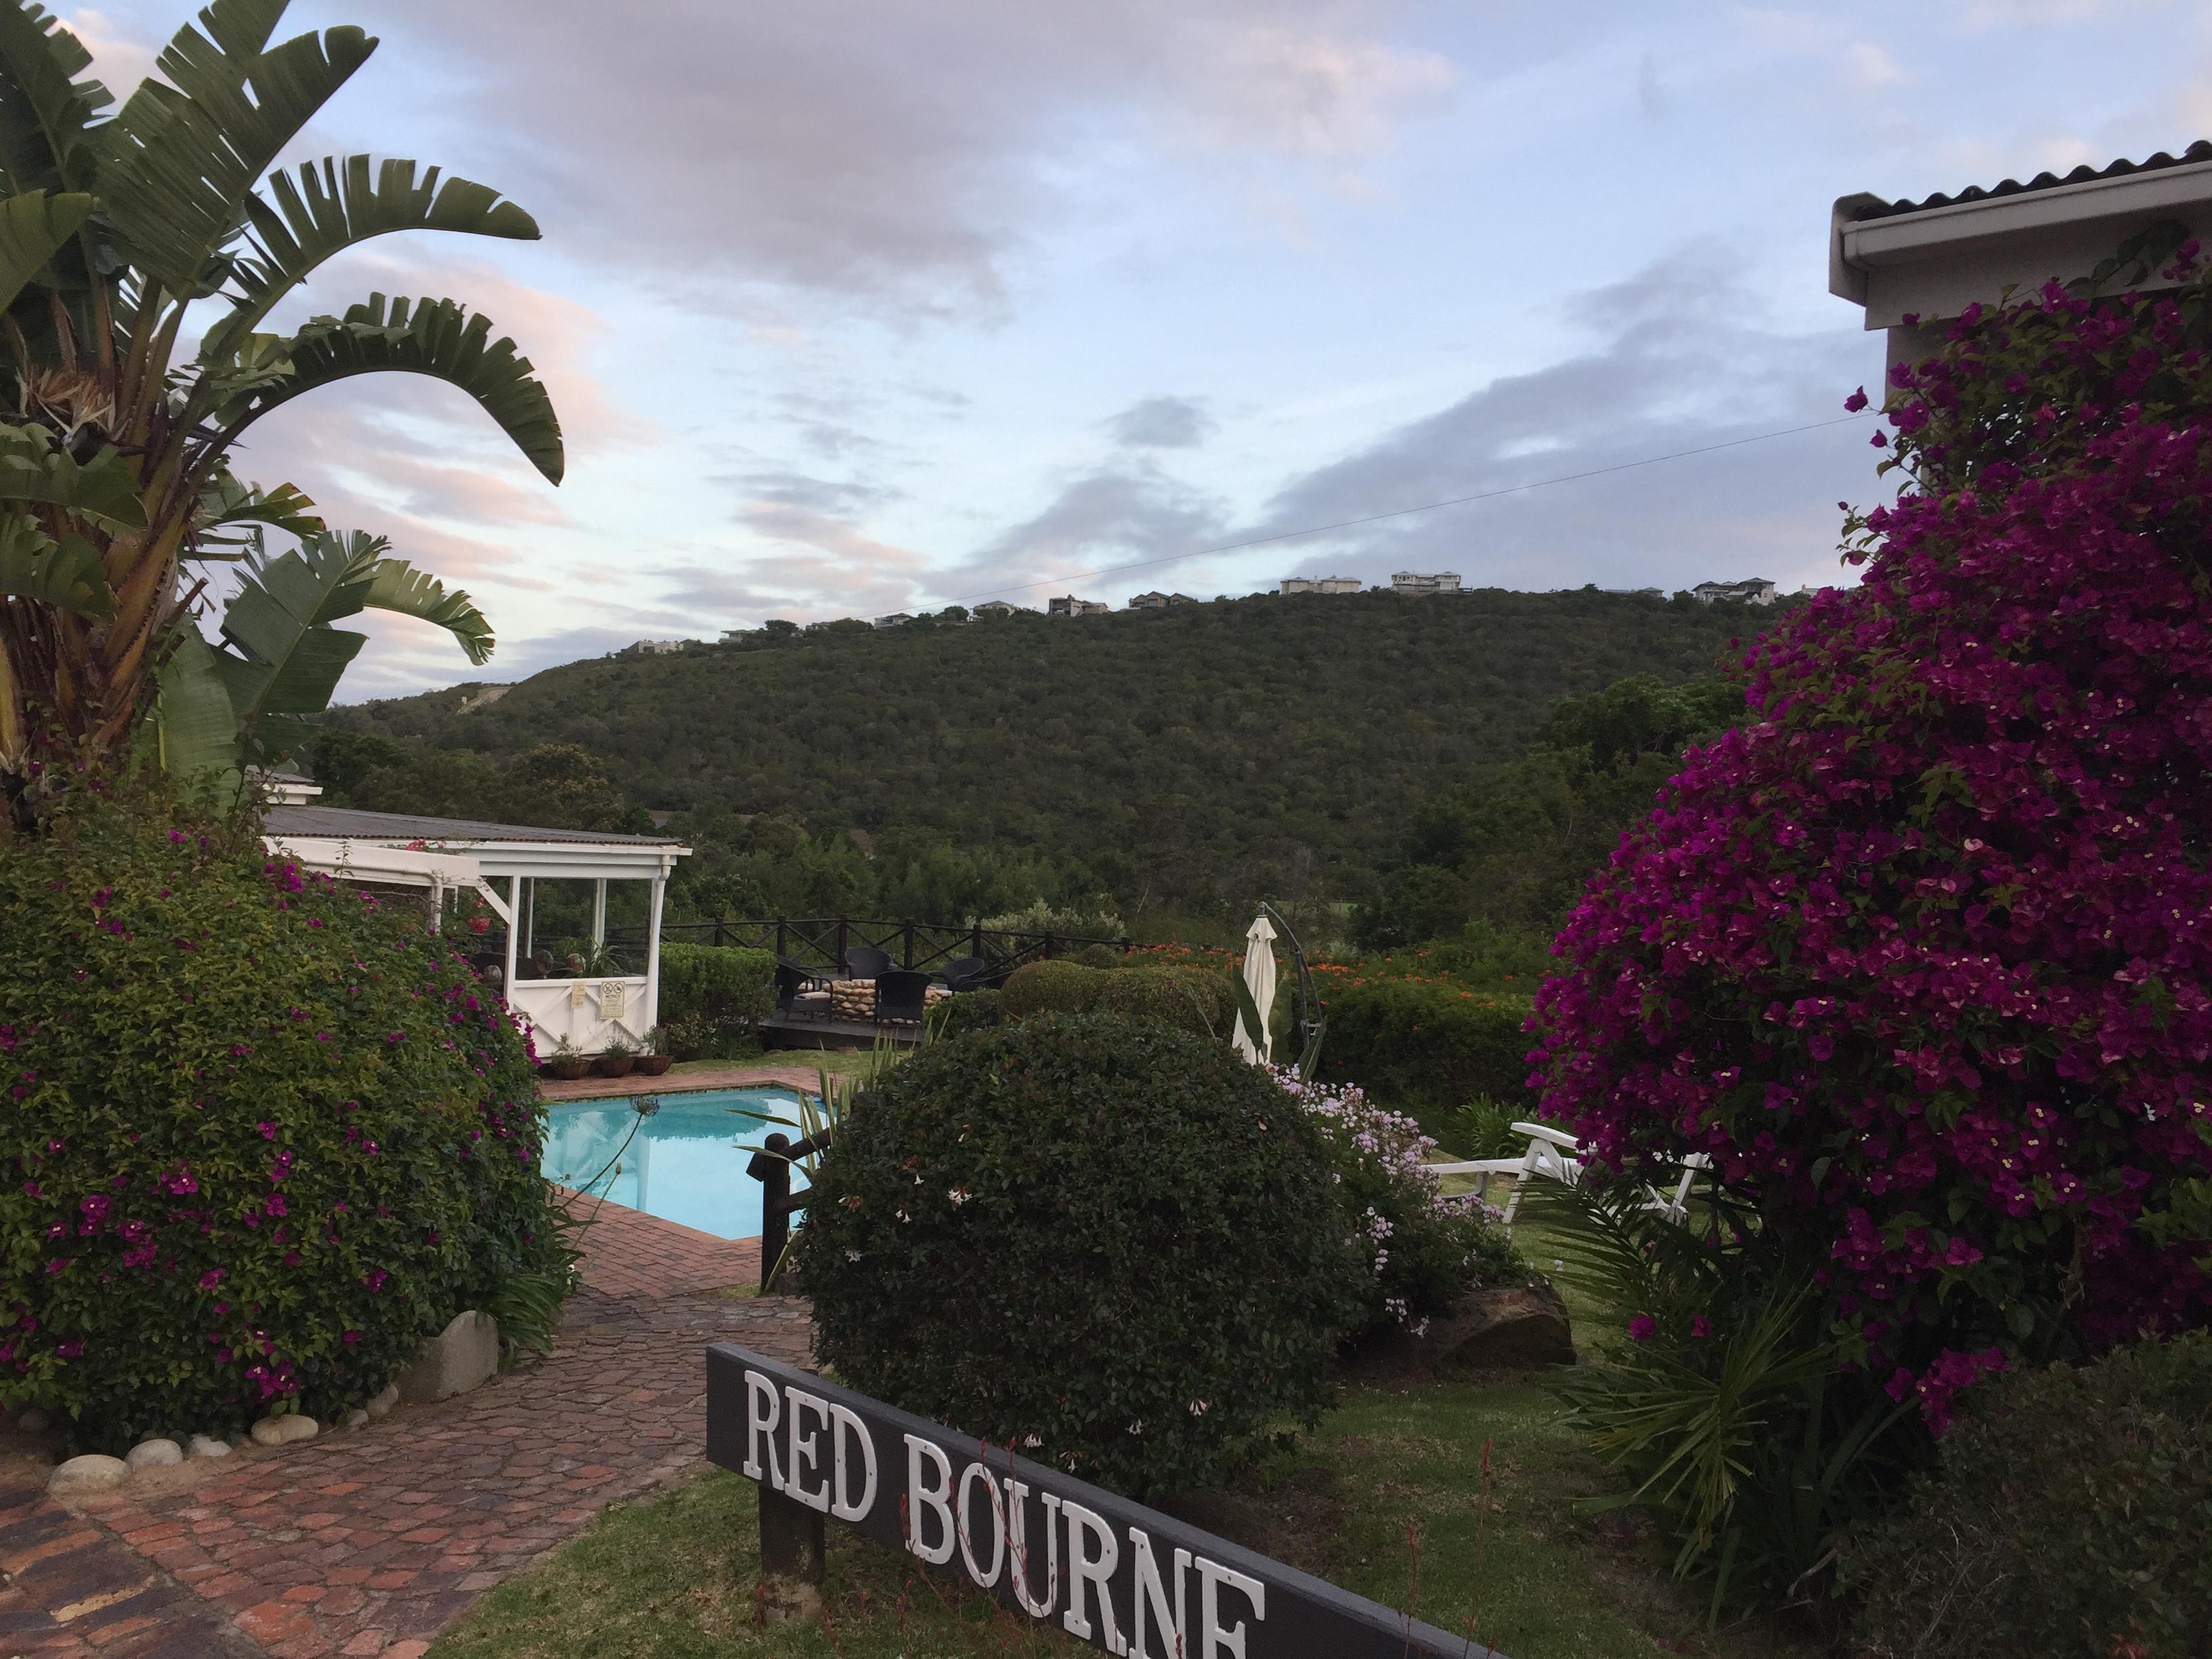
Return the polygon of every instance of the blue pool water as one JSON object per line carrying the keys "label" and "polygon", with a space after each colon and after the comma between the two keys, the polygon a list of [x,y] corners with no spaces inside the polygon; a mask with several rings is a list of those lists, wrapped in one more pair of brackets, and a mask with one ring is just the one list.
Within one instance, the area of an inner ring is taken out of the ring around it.
{"label": "blue pool water", "polygon": [[[629,1097],[550,1104],[542,1173],[572,1188],[585,1187],[610,1200],[726,1238],[752,1237],[762,1232],[761,1183],[745,1173],[745,1166],[769,1134],[779,1131],[797,1140],[801,1130],[744,1115],[759,1112],[798,1122],[798,1096],[787,1089],[754,1088],[702,1091],[662,1096],[658,1111],[640,1120]],[[793,1189],[805,1185],[804,1171],[793,1167]]]}

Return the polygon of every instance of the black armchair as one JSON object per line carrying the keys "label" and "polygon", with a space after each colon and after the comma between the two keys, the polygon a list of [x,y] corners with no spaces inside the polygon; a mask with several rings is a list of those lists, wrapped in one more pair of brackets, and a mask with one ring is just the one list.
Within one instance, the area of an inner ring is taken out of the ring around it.
{"label": "black armchair", "polygon": [[845,953],[845,970],[849,976],[859,978],[876,978],[895,968],[890,954],[877,947],[865,945],[849,947]]}
{"label": "black armchair", "polygon": [[982,957],[972,956],[946,963],[937,970],[949,989],[955,993],[981,988],[989,971],[989,964]]}
{"label": "black armchair", "polygon": [[892,969],[876,975],[876,1018],[878,1022],[920,1023],[927,1012],[927,995],[932,977],[928,974],[915,970]]}

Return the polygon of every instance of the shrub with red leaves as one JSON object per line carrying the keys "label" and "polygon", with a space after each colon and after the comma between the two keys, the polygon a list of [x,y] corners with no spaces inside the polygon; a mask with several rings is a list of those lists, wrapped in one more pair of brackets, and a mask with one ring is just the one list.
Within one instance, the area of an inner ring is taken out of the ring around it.
{"label": "shrub with red leaves", "polygon": [[1689,757],[1647,821],[1626,837],[1559,939],[1571,970],[1543,988],[1535,1018],[1547,1115],[1573,1124],[1602,1165],[1621,1170],[1694,1151],[1816,1270],[1843,1350],[1942,1428],[1954,1393],[1985,1372],[2212,1322],[2212,295],[2189,244],[2172,252],[2179,289],[2100,297],[2060,288],[1960,321],[1935,359],[1894,371],[1883,444],[1910,481],[1896,505],[1847,521],[1860,587],[1826,592],[1751,650],[1743,726]]}

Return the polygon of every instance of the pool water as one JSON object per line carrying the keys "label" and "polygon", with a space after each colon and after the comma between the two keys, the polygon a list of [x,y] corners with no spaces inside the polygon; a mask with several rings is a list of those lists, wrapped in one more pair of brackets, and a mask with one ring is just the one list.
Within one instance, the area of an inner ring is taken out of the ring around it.
{"label": "pool water", "polygon": [[[799,1096],[787,1089],[752,1088],[696,1091],[659,1097],[659,1110],[641,1119],[631,1097],[552,1103],[541,1170],[548,1178],[621,1204],[722,1237],[757,1237],[762,1231],[762,1184],[744,1172],[750,1158],[772,1132],[799,1139],[800,1129],[744,1115],[756,1112],[798,1122]],[[793,1166],[793,1188],[805,1185],[804,1171]]]}

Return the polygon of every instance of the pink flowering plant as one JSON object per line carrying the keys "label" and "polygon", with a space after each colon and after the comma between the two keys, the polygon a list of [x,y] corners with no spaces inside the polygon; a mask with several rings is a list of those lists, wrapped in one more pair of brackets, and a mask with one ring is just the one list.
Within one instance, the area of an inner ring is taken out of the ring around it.
{"label": "pink flowering plant", "polygon": [[0,1401],[39,1404],[66,1420],[80,1444],[118,1450],[146,1431],[225,1431],[276,1410],[331,1417],[377,1393],[458,1310],[483,1305],[520,1276],[567,1272],[539,1158],[544,1122],[524,1042],[499,1003],[410,904],[383,904],[263,854],[250,817],[211,821],[163,797],[121,807],[86,796],[0,863]]}
{"label": "pink flowering plant", "polygon": [[1297,1101],[1331,1150],[1334,1186],[1352,1224],[1366,1279],[1366,1319],[1353,1337],[1398,1328],[1419,1334],[1471,1285],[1520,1285],[1530,1278],[1492,1211],[1474,1194],[1447,1194],[1426,1166],[1437,1145],[1411,1116],[1392,1112],[1372,1102],[1356,1086],[1305,1081],[1287,1067],[1272,1070],[1278,1085]]}
{"label": "pink flowering plant", "polygon": [[[2212,1321],[2212,289],[2179,235],[2140,240],[2087,283],[1966,311],[1935,357],[1893,371],[1879,446],[1905,485],[1894,505],[1847,518],[1847,557],[1864,568],[1857,588],[1825,591],[1749,651],[1743,724],[1697,750],[1591,886],[1555,946],[1570,967],[1538,996],[1534,1063],[1547,1114],[1571,1126],[1600,1171],[1626,1181],[1700,1152],[1774,1258],[1803,1263],[1838,1360],[1943,1429],[1959,1395],[1993,1372]],[[2181,286],[2106,295],[2157,270]]]}

